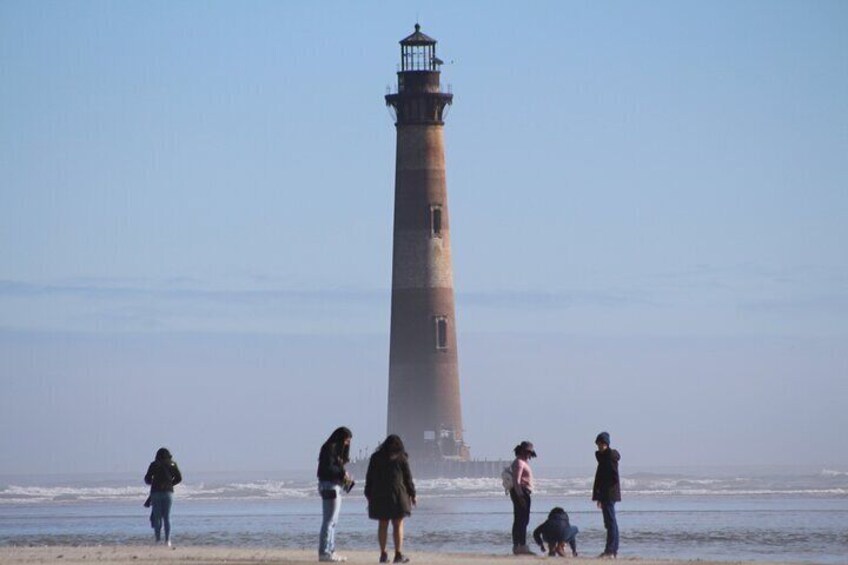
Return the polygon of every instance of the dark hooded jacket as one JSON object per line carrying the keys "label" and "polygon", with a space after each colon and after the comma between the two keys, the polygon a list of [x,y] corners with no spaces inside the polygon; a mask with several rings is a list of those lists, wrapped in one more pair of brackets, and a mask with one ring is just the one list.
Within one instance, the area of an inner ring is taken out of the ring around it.
{"label": "dark hooded jacket", "polygon": [[340,485],[344,482],[345,472],[345,460],[344,453],[340,453],[340,448],[343,449],[341,445],[335,442],[327,441],[320,450],[317,476],[320,481],[328,481]]}
{"label": "dark hooded jacket", "polygon": [[179,469],[176,463],[172,458],[170,452],[166,449],[162,448],[157,452],[156,459],[150,463],[148,470],[144,478],[145,483],[151,486],[150,492],[174,492],[173,487],[182,481],[182,477]]}
{"label": "dark hooded jacket", "polygon": [[620,455],[618,451],[610,447],[603,451],[596,451],[595,455],[598,463],[594,481],[592,499],[593,501],[606,502],[617,502],[621,500],[620,483],[618,465],[620,459]]}
{"label": "dark hooded jacket", "polygon": [[368,507],[369,518],[386,520],[405,517],[411,515],[411,502],[415,497],[415,488],[412,478],[407,456],[403,453],[393,455],[383,450],[379,450],[371,456],[367,473],[364,493],[369,502]]}
{"label": "dark hooded jacket", "polygon": [[541,546],[545,541],[549,544],[556,544],[562,542],[567,542],[571,536],[571,526],[567,512],[552,512],[546,521],[536,528],[533,533],[533,537],[537,544]]}

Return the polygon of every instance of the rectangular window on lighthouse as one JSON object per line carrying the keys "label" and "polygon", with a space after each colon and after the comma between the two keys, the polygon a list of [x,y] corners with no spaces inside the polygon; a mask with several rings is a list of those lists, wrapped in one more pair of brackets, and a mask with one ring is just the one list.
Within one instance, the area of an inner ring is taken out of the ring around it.
{"label": "rectangular window on lighthouse", "polygon": [[431,237],[441,237],[442,227],[442,211],[441,206],[435,205],[430,207],[430,217]]}
{"label": "rectangular window on lighthouse", "polygon": [[436,349],[447,349],[447,318],[443,316],[440,316],[435,318]]}

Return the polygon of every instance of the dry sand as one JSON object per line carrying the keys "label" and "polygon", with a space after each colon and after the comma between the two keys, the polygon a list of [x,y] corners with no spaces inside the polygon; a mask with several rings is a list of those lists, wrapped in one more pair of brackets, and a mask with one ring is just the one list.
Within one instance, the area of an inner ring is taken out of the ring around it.
{"label": "dry sand", "polygon": [[[102,546],[80,547],[53,546],[49,547],[0,547],[0,564],[33,564],[56,563],[63,564],[92,563],[129,565],[151,563],[189,563],[196,564],[251,563],[270,563],[300,565],[317,564],[317,557],[313,551],[278,549],[258,549],[215,547],[180,547],[170,550],[164,547],[126,546]],[[580,563],[618,563],[625,562],[635,565],[729,565],[727,561],[722,562],[677,560],[652,560],[633,558],[621,558],[613,562],[581,557],[576,558],[518,557],[502,554],[479,555],[430,553],[414,553],[409,554],[412,565],[481,565],[486,563],[515,564],[544,562],[576,565]],[[351,551],[344,553],[350,564],[377,564],[378,552]],[[757,565],[774,565],[767,562],[756,562]]]}

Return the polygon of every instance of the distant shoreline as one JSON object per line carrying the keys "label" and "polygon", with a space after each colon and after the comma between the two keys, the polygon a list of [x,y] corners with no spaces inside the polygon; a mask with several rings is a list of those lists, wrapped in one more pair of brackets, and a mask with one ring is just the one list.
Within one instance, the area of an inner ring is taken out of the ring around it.
{"label": "distant shoreline", "polygon": [[[84,546],[0,547],[0,562],[7,565],[60,563],[64,564],[91,563],[122,565],[153,563],[202,563],[206,564],[229,563],[259,564],[266,563],[301,565],[318,563],[315,551],[283,549],[261,549],[218,547],[177,547],[172,550],[162,546],[120,546]],[[589,556],[575,558],[517,557],[503,553],[481,554],[431,553],[409,552],[412,565],[480,565],[484,563],[523,563],[544,561],[553,563],[602,562]],[[641,559],[637,557],[620,557],[618,561],[625,561],[640,565],[725,565],[729,563],[757,565],[801,565],[801,562],[747,561],[730,560],[724,561],[657,559]],[[339,552],[348,557],[348,563],[361,564],[378,563],[377,549],[370,551]]]}

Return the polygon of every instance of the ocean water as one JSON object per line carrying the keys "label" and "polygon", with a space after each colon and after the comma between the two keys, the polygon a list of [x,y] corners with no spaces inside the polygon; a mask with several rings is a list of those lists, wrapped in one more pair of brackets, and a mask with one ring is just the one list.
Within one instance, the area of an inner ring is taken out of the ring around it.
{"label": "ocean water", "polygon": [[[848,471],[827,469],[814,472],[787,474],[634,474],[623,478],[623,502],[617,506],[621,535],[620,557],[793,561],[848,564]],[[147,510],[141,507],[148,491],[144,485],[122,477],[0,478],[0,546],[150,544],[152,539]],[[307,478],[281,479],[262,477],[209,477],[177,486],[172,514],[173,537],[176,544],[257,547],[315,548],[320,524],[320,500],[313,480]],[[407,552],[434,551],[505,554],[510,551],[511,504],[496,479],[417,480],[419,504],[406,524]],[[543,521],[552,506],[563,506],[579,529],[578,549],[583,556],[595,556],[603,549],[604,531],[600,513],[589,500],[592,476],[539,478],[532,505],[531,529]],[[376,523],[367,519],[365,501],[360,484],[344,499],[337,537],[338,549],[376,549]]]}

